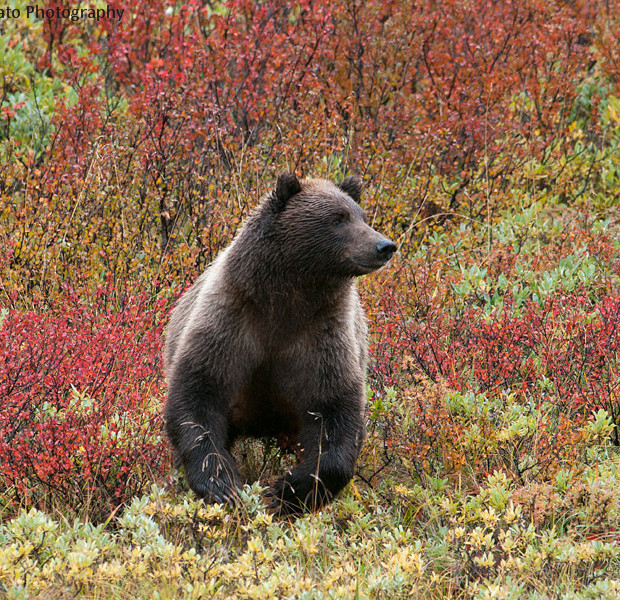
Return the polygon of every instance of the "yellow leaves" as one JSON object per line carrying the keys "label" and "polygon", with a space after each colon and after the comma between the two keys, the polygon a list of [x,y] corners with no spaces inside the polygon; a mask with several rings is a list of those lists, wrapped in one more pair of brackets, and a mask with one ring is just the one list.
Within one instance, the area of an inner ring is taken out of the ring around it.
{"label": "yellow leaves", "polygon": [[[568,134],[571,139],[576,140],[580,140],[584,138],[584,133],[581,127],[577,123],[573,121],[568,128]],[[566,165],[566,157],[562,155],[561,160],[563,159]]]}
{"label": "yellow leaves", "polygon": [[[583,428],[584,438],[587,443],[593,445],[597,444],[601,445],[609,439],[616,426],[608,413],[603,409],[599,409],[597,412],[593,413],[590,420],[586,422]],[[614,395],[617,399],[620,395],[615,393]]]}
{"label": "yellow leaves", "polygon": [[466,540],[465,544],[469,546],[475,550],[480,550],[484,549],[489,548],[493,545],[493,532],[485,532],[484,528],[478,526],[471,532]]}
{"label": "yellow leaves", "polygon": [[252,553],[259,554],[263,555],[264,546],[262,540],[259,536],[253,536],[248,542],[247,547],[247,551]]}
{"label": "yellow leaves", "polygon": [[513,535],[512,531],[502,531],[500,537],[500,546],[506,554],[512,554],[518,547],[518,541]]}
{"label": "yellow leaves", "polygon": [[499,520],[499,516],[492,506],[487,508],[481,511],[480,516],[485,525],[490,528],[494,528]]}
{"label": "yellow leaves", "polygon": [[504,518],[508,524],[511,524],[521,517],[522,513],[522,506],[518,505],[517,504],[516,508],[511,500],[504,514]]}
{"label": "yellow leaves", "polygon": [[15,543],[0,548],[0,583],[8,583],[12,581],[22,581],[23,577],[35,567],[35,563],[30,556],[33,552],[34,548],[33,544],[29,542]]}
{"label": "yellow leaves", "polygon": [[606,114],[607,119],[612,122],[617,124],[620,123],[620,99],[613,96],[609,96],[608,99]]}
{"label": "yellow leaves", "polygon": [[101,579],[113,582],[121,578],[125,577],[127,573],[127,569],[120,559],[112,559],[114,560],[104,562],[99,565],[96,572],[96,576],[101,578]]}
{"label": "yellow leaves", "polygon": [[322,531],[312,523],[306,523],[304,527],[300,527],[296,532],[295,536],[298,543],[303,552],[309,555],[316,555],[319,551],[322,534]]}
{"label": "yellow leaves", "polygon": [[66,562],[66,576],[70,579],[74,580],[78,582],[87,581],[91,579],[93,575],[93,564],[96,560],[99,554],[98,549],[90,547],[88,544],[78,544],[78,547],[73,550],[67,555]]}
{"label": "yellow leaves", "polygon": [[[429,489],[415,493],[425,515],[431,506],[444,505],[420,526],[403,527],[401,510],[377,504],[364,491],[361,504],[345,523],[337,518],[344,508],[337,503],[322,513],[307,515],[294,521],[280,521],[260,508],[260,488],[244,489],[245,505],[233,510],[219,506],[207,506],[198,499],[159,488],[128,506],[111,531],[80,522],[70,525],[33,510],[0,526],[0,584],[12,592],[19,586],[31,597],[44,597],[52,589],[57,596],[73,597],[78,592],[89,597],[140,596],[153,589],[152,597],[161,599],[238,598],[375,598],[443,597],[454,576],[454,569],[472,576],[465,590],[473,597],[520,597],[507,593],[524,581],[545,587],[544,571],[555,586],[556,573],[559,577],[598,565],[613,569],[620,557],[620,551],[612,541],[576,539],[568,532],[544,531],[525,523],[523,505],[513,500],[495,505],[491,498],[511,485],[503,472],[495,472],[475,494]],[[403,489],[398,502],[409,496]]]}
{"label": "yellow leaves", "polygon": [[418,577],[422,576],[425,570],[425,565],[422,556],[419,552],[412,551],[412,549],[408,547],[401,547],[389,560],[387,567],[390,572],[399,569],[408,574]]}
{"label": "yellow leaves", "polygon": [[492,553],[486,552],[479,556],[473,557],[473,561],[476,565],[489,568],[493,566],[495,562],[495,560]]}

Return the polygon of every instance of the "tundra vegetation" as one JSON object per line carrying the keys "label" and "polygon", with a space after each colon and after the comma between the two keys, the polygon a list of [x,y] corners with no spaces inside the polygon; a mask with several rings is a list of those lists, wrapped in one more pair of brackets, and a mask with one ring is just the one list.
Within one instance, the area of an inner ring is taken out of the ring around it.
{"label": "tundra vegetation", "polygon": [[[13,598],[620,598],[620,104],[620,0],[518,1],[301,0],[292,4],[269,0],[115,2],[122,20],[26,19],[26,2],[14,1],[22,16],[0,19],[0,597]],[[262,485],[293,460],[273,443],[239,443],[235,451],[249,481],[238,508],[207,506],[182,487],[172,469],[163,431],[162,331],[173,302],[231,239],[244,217],[284,170],[337,181],[354,172],[363,178],[369,223],[400,245],[389,267],[359,282],[371,329],[366,421],[369,433],[354,479],[337,501],[319,512],[288,521],[265,511]]]}

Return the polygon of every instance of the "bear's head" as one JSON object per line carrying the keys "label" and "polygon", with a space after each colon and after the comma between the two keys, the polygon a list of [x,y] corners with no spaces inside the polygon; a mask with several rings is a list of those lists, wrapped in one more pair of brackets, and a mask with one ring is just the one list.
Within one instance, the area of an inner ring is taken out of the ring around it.
{"label": "bear's head", "polygon": [[319,179],[298,180],[293,174],[286,173],[279,176],[276,188],[268,197],[265,209],[271,213],[269,237],[282,249],[282,258],[294,269],[303,269],[301,275],[347,277],[360,276],[371,272],[386,264],[396,250],[395,244],[368,225],[366,214],[359,204],[361,192],[361,181],[356,177],[347,177],[339,184]]}

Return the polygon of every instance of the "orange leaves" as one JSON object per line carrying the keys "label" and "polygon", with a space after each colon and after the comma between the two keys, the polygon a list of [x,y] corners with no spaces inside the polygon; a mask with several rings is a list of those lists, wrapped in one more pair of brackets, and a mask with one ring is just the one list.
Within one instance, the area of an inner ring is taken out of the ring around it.
{"label": "orange leaves", "polygon": [[0,118],[4,120],[8,120],[15,116],[18,110],[24,107],[26,103],[23,101],[18,102],[11,106],[5,106],[0,109]]}

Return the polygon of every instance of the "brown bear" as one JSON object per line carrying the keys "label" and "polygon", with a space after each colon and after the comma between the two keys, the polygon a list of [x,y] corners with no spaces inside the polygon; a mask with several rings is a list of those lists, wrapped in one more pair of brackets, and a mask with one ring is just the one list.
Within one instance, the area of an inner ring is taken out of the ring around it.
{"label": "brown bear", "polygon": [[365,435],[364,411],[367,329],[354,278],[379,269],[390,259],[397,247],[367,224],[366,216],[359,204],[361,188],[358,178],[348,177],[338,185],[324,180],[310,179],[299,181],[292,173],[279,176],[276,189],[266,196],[245,222],[230,245],[221,252],[174,308],[167,331],[165,354],[168,394],[165,410],[166,430],[178,460],[184,465],[188,485],[208,502],[234,502],[241,479],[229,449],[238,436],[272,437],[285,436],[296,440],[303,451],[301,462],[275,482],[269,493],[272,509],[281,514],[319,508],[331,500],[351,480]]}

